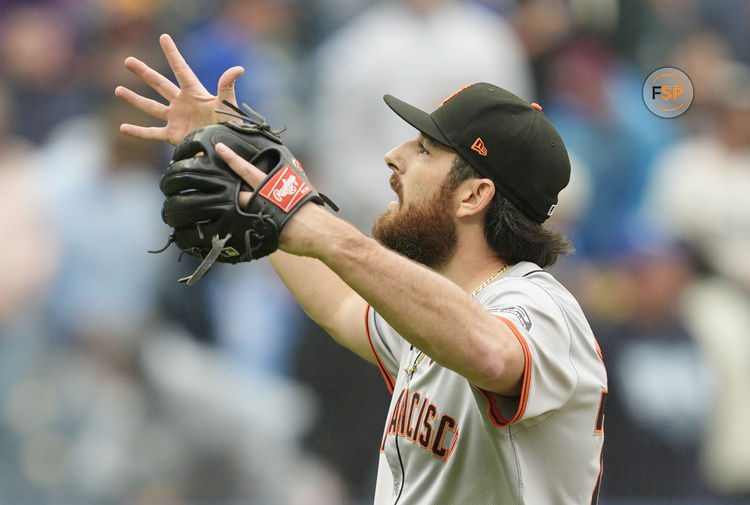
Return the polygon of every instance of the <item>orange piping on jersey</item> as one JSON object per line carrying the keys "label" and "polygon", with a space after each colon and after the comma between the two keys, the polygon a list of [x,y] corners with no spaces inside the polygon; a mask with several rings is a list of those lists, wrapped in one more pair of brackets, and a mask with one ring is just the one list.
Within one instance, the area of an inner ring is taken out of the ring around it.
{"label": "orange piping on jersey", "polygon": [[[598,476],[592,494],[591,505],[598,505],[599,501],[599,497],[601,488],[601,481],[603,473],[603,457],[604,456],[600,455],[600,468]],[[603,446],[602,451],[603,453]]]}
{"label": "orange piping on jersey", "polygon": [[491,393],[476,386],[475,386],[482,395],[488,404],[488,416],[491,422],[496,426],[501,427],[505,427],[511,423],[505,418],[497,407],[494,395]]}
{"label": "orange piping on jersey", "polygon": [[494,394],[478,387],[477,388],[488,403],[488,417],[493,424],[498,427],[505,427],[518,421],[523,417],[528,401],[529,390],[531,374],[532,356],[526,340],[514,324],[510,320],[498,315],[494,315],[509,327],[522,346],[524,357],[524,367],[522,385],[518,407],[514,416],[511,420],[507,420],[502,414],[498,408],[496,403]]}
{"label": "orange piping on jersey", "polygon": [[393,378],[384,365],[376,351],[370,333],[368,320],[368,316],[371,306],[367,304],[365,312],[364,320],[367,338],[372,351],[382,375],[386,383],[387,388],[390,394],[393,394],[395,383]]}

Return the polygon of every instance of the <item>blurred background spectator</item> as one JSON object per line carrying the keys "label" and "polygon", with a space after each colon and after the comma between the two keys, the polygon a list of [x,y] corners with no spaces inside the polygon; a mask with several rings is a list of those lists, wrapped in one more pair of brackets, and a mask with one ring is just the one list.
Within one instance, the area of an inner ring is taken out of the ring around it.
{"label": "blurred background spectator", "polygon": [[693,501],[707,498],[706,482],[701,476],[699,457],[711,410],[705,407],[711,404],[716,396],[716,386],[706,358],[680,311],[685,291],[694,279],[692,259],[680,242],[647,222],[642,222],[623,232],[617,253],[611,255],[590,294],[589,309],[608,368],[607,428],[614,436],[607,436],[603,458],[608,466],[608,495],[621,497],[648,496],[655,498]]}
{"label": "blurred background spectator", "polygon": [[[168,230],[159,220],[158,177],[172,153],[169,146],[128,139],[117,132],[119,122],[150,123],[149,119],[112,98],[118,83],[160,99],[122,66],[123,58],[134,54],[162,72],[167,68],[156,37],[168,31],[210,92],[225,68],[239,64],[247,69],[237,84],[238,96],[277,125],[288,125],[285,140],[305,163],[311,178],[343,206],[342,214],[366,232],[392,196],[382,154],[415,134],[383,105],[382,94],[391,93],[429,110],[470,81],[491,81],[539,103],[558,128],[571,154],[574,174],[551,223],[571,235],[578,252],[553,268],[580,300],[599,339],[610,376],[602,505],[750,504],[750,267],[750,58],[750,3],[742,0],[104,0],[0,1],[0,230],[7,241],[0,250],[0,503],[350,505],[371,502],[379,441],[388,400],[377,371],[338,346],[308,320],[264,261],[247,266],[219,266],[190,290],[174,282],[197,266],[191,257],[177,263],[178,251],[148,255],[166,241]],[[640,91],[646,76],[660,66],[676,66],[689,74],[695,89],[693,106],[676,120],[657,119],[644,107]]]}
{"label": "blurred background spectator", "polygon": [[9,118],[14,133],[35,143],[42,143],[52,128],[65,119],[89,109],[92,105],[85,93],[83,54],[78,50],[74,26],[57,11],[42,4],[20,4],[14,8],[6,8],[0,23],[0,60],[3,70],[2,75],[6,80],[19,114]]}

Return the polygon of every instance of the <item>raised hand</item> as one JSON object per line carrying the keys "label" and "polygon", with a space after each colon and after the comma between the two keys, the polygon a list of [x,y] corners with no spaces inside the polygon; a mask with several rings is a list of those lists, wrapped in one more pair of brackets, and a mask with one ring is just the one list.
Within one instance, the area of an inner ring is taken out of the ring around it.
{"label": "raised hand", "polygon": [[116,86],[115,95],[153,117],[166,121],[164,126],[155,127],[141,126],[124,123],[119,127],[122,133],[134,137],[164,141],[177,145],[191,130],[228,119],[216,113],[217,109],[230,110],[221,103],[224,99],[236,105],[234,85],[237,78],[245,72],[241,66],[231,67],[219,78],[216,97],[209,93],[185,61],[170,36],[164,33],[159,39],[160,45],[177,80],[178,85],[136,58],[130,56],[124,61],[126,68],[141,78],[158,93],[168,101],[167,105],[140,95],[122,86]]}

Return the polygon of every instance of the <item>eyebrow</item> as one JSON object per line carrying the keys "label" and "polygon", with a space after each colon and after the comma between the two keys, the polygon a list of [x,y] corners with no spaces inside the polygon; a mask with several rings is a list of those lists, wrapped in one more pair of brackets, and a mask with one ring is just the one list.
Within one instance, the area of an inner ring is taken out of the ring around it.
{"label": "eyebrow", "polygon": [[428,137],[424,134],[420,133],[418,137],[418,140],[424,144],[426,144],[427,147],[434,148],[436,147],[434,142]]}
{"label": "eyebrow", "polygon": [[433,140],[429,137],[420,132],[418,136],[418,140],[422,142],[427,147],[433,150],[437,150],[439,149],[449,151],[453,151],[451,148]]}

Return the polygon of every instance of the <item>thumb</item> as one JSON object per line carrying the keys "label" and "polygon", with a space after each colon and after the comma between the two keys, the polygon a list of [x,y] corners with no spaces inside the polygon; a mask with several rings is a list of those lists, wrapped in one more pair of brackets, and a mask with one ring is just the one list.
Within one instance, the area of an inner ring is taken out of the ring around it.
{"label": "thumb", "polygon": [[223,73],[218,82],[217,89],[217,97],[220,101],[225,100],[236,105],[236,99],[234,86],[236,81],[245,71],[243,67],[239,66],[235,66],[230,68]]}
{"label": "thumb", "polygon": [[215,145],[216,153],[228,164],[230,168],[248,184],[253,188],[257,187],[266,179],[266,174],[262,171],[237,154],[224,144],[220,142]]}

